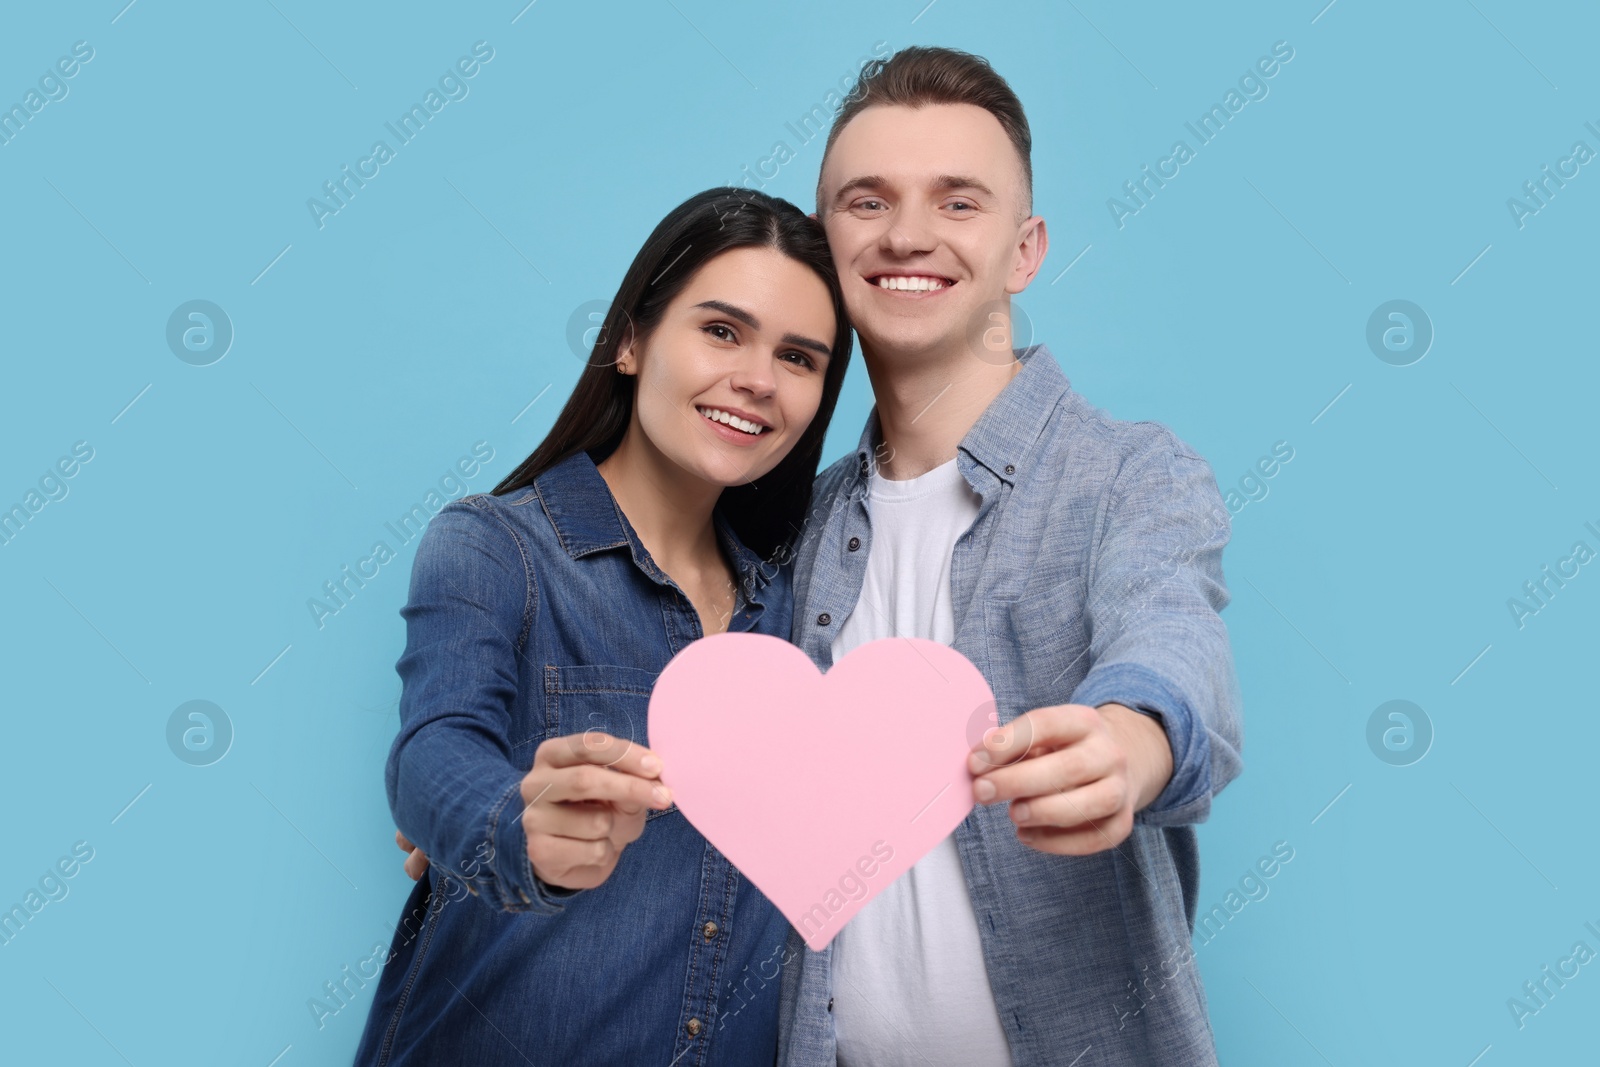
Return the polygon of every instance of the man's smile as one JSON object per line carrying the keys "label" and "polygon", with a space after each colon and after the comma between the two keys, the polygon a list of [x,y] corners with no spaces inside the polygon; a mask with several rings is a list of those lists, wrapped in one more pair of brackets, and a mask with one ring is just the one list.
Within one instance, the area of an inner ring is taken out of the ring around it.
{"label": "man's smile", "polygon": [[867,276],[864,280],[882,291],[903,297],[916,298],[926,298],[942,292],[956,285],[955,279],[933,274],[884,273]]}

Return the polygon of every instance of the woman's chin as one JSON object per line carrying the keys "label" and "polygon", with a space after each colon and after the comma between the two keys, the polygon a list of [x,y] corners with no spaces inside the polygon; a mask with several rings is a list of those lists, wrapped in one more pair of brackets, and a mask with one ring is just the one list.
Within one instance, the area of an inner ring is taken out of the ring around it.
{"label": "woman's chin", "polygon": [[746,484],[768,474],[777,464],[777,460],[767,453],[760,457],[721,453],[703,457],[693,469],[698,476],[710,483],[724,489]]}

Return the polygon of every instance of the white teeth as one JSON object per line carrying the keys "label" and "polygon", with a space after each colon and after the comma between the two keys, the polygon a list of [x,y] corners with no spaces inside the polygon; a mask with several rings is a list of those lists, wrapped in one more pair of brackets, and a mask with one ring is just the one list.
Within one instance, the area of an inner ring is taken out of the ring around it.
{"label": "white teeth", "polygon": [[930,291],[944,288],[945,284],[942,279],[930,276],[894,276],[887,275],[879,277],[878,282],[879,288],[909,291]]}
{"label": "white teeth", "polygon": [[737,417],[719,409],[701,407],[697,407],[697,411],[705,417],[732,427],[750,435],[758,435],[768,428],[758,423]]}

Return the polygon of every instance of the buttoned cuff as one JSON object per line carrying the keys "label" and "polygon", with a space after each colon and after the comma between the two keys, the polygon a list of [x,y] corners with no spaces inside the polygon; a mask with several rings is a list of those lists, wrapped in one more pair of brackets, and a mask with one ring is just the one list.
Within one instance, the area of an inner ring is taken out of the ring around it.
{"label": "buttoned cuff", "polygon": [[521,816],[525,806],[522,801],[520,777],[502,796],[490,818],[489,838],[495,850],[494,862],[486,867],[494,872],[493,891],[501,909],[506,911],[554,914],[564,910],[565,901],[583,891],[549,885],[535,875],[528,857],[526,838]]}
{"label": "buttoned cuff", "polygon": [[1136,663],[1119,662],[1092,669],[1072,694],[1069,702],[1097,707],[1112,702],[1153,717],[1162,725],[1173,755],[1173,773],[1167,785],[1152,803],[1135,814],[1134,823],[1155,826],[1182,825],[1203,821],[1209,813],[1211,790],[1209,739],[1203,724],[1199,722],[1184,695],[1157,672]]}

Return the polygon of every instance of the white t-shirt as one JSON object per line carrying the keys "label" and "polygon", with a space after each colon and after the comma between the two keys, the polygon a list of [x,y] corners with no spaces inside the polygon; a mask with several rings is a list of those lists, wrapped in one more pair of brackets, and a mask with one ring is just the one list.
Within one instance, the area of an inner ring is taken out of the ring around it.
{"label": "white t-shirt", "polygon": [[[927,1067],[928,1063],[984,1067],[1010,1067],[1012,1062],[983,961],[978,926],[953,833],[852,918],[832,941],[831,966],[838,1067]],[[981,501],[966,483],[954,459],[914,479],[894,481],[871,476],[867,505],[871,521],[871,542],[860,599],[832,644],[834,663],[860,644],[884,637],[917,637],[950,644],[954,637],[950,565],[955,542],[975,521]]]}

